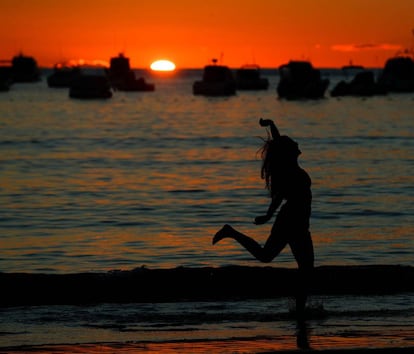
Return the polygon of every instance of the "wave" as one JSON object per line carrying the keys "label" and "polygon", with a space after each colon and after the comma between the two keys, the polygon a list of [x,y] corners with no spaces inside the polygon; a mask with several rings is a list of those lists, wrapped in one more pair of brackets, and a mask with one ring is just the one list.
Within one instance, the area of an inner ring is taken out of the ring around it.
{"label": "wave", "polygon": [[[52,274],[22,273],[0,273],[0,280],[3,290],[3,299],[0,306],[65,304],[153,302],[199,301],[271,298],[294,295],[298,279],[297,269],[266,267],[228,266],[217,268],[210,267],[196,268],[150,269],[143,267],[128,271],[113,271],[102,273]],[[356,295],[383,294],[406,292],[414,292],[414,268],[410,266],[390,265],[373,265],[371,266],[323,266],[315,268],[310,284],[310,293],[315,295],[332,294],[352,294]]]}

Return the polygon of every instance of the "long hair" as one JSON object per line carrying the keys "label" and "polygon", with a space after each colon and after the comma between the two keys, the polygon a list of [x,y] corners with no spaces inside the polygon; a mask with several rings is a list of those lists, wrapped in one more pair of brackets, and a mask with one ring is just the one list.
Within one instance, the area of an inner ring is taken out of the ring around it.
{"label": "long hair", "polygon": [[274,144],[275,146],[275,141],[271,139],[269,133],[267,139],[263,139],[264,142],[262,146],[259,150],[260,155],[262,160],[261,173],[261,178],[264,179],[266,188],[272,195],[272,177],[274,168],[273,164],[275,149]]}
{"label": "long hair", "polygon": [[272,139],[269,133],[267,139],[263,139],[264,142],[262,146],[259,150],[262,159],[261,178],[265,180],[265,186],[269,191],[272,196],[276,191],[277,180],[289,166],[297,163],[297,156],[301,153],[296,142],[287,136],[280,136],[275,139]]}

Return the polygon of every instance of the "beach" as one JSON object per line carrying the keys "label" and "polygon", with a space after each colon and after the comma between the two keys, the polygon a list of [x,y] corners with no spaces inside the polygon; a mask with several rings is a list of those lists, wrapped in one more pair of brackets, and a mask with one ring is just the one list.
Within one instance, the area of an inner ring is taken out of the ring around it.
{"label": "beach", "polygon": [[[94,354],[139,353],[198,353],[202,354],[213,353],[235,353],[278,354],[290,354],[308,352],[313,352],[313,350],[301,351],[303,350],[290,349],[274,350],[275,345],[270,343],[261,343],[257,341],[252,343],[247,341],[235,342],[228,341],[226,342],[204,342],[172,343],[167,345],[147,344],[142,345],[132,344],[125,344],[121,345],[115,344],[86,345],[68,346],[50,346],[13,349],[4,352],[0,350],[0,353],[27,352],[26,353],[46,354],[53,353]],[[404,348],[387,347],[379,349],[322,349],[324,348],[315,349],[314,352],[328,354],[363,354],[367,353],[376,354],[411,354],[414,349],[414,347]]]}
{"label": "beach", "polygon": [[[413,308],[414,291],[412,267],[375,266],[371,267],[320,267],[315,270],[307,313],[304,320],[297,320],[295,312],[294,297],[296,270],[270,267],[236,267],[159,270],[140,269],[121,272],[64,275],[0,274],[0,280],[7,290],[0,311],[3,352],[58,353],[132,353],[136,352],[157,353],[268,353],[311,349],[323,352],[360,352],[370,347],[370,352],[379,353],[386,347],[396,353],[407,353],[414,345]],[[265,280],[278,278],[278,285]]]}
{"label": "beach", "polygon": [[[260,330],[249,329],[250,325],[245,322],[246,328],[243,333],[239,330],[221,330],[222,325],[214,324],[215,330],[209,333],[217,338],[210,338],[205,333],[201,334],[196,330],[180,331],[176,338],[165,339],[161,337],[154,339],[159,332],[152,336],[147,334],[147,339],[142,341],[136,340],[123,340],[122,332],[118,333],[116,341],[98,341],[93,335],[88,338],[88,332],[77,336],[77,340],[85,339],[87,341],[64,344],[68,337],[59,339],[64,343],[57,344],[22,345],[5,347],[0,348],[0,353],[130,353],[241,353],[257,354],[309,352],[332,353],[379,353],[411,353],[414,347],[412,327],[404,332],[393,329],[389,330],[380,329],[364,331],[356,331],[352,333],[338,332],[338,327],[331,323],[331,326],[323,331],[318,327],[318,320],[308,320],[307,333],[300,333],[301,330],[293,325],[294,321],[288,325],[288,329],[283,333],[278,329],[261,328]],[[222,335],[217,337],[217,331]],[[258,324],[253,322],[253,326]]]}

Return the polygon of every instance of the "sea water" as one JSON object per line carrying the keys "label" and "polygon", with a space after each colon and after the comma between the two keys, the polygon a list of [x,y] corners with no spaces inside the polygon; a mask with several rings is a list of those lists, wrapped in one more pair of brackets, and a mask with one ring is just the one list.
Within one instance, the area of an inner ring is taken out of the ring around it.
{"label": "sea water", "polygon": [[[35,352],[34,347],[42,353],[56,352],[65,353],[107,353],[104,347],[109,344],[111,353],[210,353],[253,353],[310,347],[316,350],[350,348],[414,347],[413,330],[414,307],[412,294],[399,294],[376,296],[348,296],[340,295],[311,298],[312,317],[300,326],[292,314],[292,304],[284,298],[238,301],[110,304],[98,304],[87,306],[51,306],[19,307],[0,309],[0,352],[9,352],[7,348],[15,350]],[[41,349],[45,346],[65,346],[65,349]],[[89,350],[77,348],[83,344],[93,345]]]}
{"label": "sea water", "polygon": [[[276,92],[278,76],[269,70],[270,88],[266,91],[239,91],[235,97],[209,98],[192,95],[192,83],[201,77],[201,71],[185,71],[174,75],[146,78],[157,86],[155,92],[117,92],[108,100],[75,100],[69,98],[67,89],[49,89],[44,79],[39,83],[13,85],[11,91],[0,95],[0,270],[4,272],[54,272],[58,273],[128,269],[143,266],[160,268],[258,264],[234,242],[228,240],[212,247],[211,238],[225,222],[264,243],[272,224],[254,226],[253,218],[267,211],[269,196],[260,177],[260,156],[258,151],[267,132],[257,123],[260,117],[274,119],[281,131],[297,141],[301,148],[300,164],[312,177],[313,205],[311,224],[317,265],[413,264],[414,234],[414,151],[414,94],[394,94],[365,98],[330,98],[329,91],[342,77],[340,71],[325,71],[331,82],[325,99],[313,101],[279,101]],[[295,267],[294,261],[288,249],[273,262],[277,266]]]}
{"label": "sea water", "polygon": [[[259,266],[257,262],[235,243],[227,239],[213,247],[210,239],[225,222],[264,243],[272,224],[254,226],[253,218],[267,211],[269,199],[260,176],[260,147],[267,132],[257,123],[260,117],[274,120],[282,133],[298,141],[301,151],[300,164],[312,177],[313,204],[311,228],[315,249],[315,265],[413,265],[414,197],[413,94],[394,94],[365,98],[331,98],[328,91],[324,99],[312,101],[285,101],[277,98],[276,87],[279,77],[272,71],[268,72],[270,90],[238,92],[235,97],[209,98],[192,95],[192,83],[201,77],[201,71],[184,71],[174,75],[146,77],[157,86],[154,92],[117,92],[108,100],[72,100],[65,89],[49,89],[45,82],[13,85],[11,91],[0,95],[0,272],[56,273],[100,272],[138,268],[215,267],[230,265]],[[143,350],[158,352],[177,344],[177,352],[247,352],[296,348],[301,335],[287,299],[277,298],[267,300],[149,304],[97,304],[93,306],[52,306],[5,308],[1,310],[0,347],[22,345],[118,342],[135,343]],[[328,296],[311,298],[314,314],[304,330],[313,348],[413,346],[413,293],[386,296]],[[271,265],[292,268],[297,265],[287,248]],[[330,89],[343,78],[340,71],[323,71],[331,80]]]}

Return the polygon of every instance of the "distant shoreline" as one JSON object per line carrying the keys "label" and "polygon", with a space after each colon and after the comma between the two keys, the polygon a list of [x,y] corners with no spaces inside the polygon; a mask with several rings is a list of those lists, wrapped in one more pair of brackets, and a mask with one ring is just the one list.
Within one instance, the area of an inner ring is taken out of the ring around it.
{"label": "distant shoreline", "polygon": [[[179,67],[174,71],[170,72],[161,72],[161,74],[170,74],[175,72],[184,71],[199,71],[204,69],[204,67],[194,67],[190,68],[182,67],[183,68]],[[331,70],[340,71],[344,69],[341,67],[314,67],[316,68],[323,71],[324,70]],[[276,66],[272,67],[260,67],[260,71],[265,71],[278,70],[279,66]],[[149,66],[147,67],[133,67],[130,69],[135,70],[144,70],[152,72],[152,70]],[[52,66],[42,66],[38,68],[41,70],[52,70],[55,68]],[[382,67],[364,67],[365,70],[381,70],[384,68]],[[234,67],[230,66],[228,67],[232,70],[236,70],[240,68],[241,67]]]}

